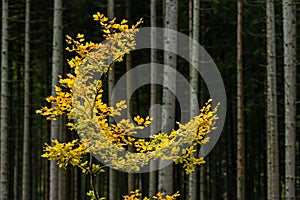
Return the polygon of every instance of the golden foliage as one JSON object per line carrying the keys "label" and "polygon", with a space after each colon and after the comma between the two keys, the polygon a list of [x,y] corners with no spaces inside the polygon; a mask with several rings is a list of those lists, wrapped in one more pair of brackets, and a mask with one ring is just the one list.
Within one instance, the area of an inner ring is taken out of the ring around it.
{"label": "golden foliage", "polygon": [[141,200],[139,199],[148,200],[175,200],[176,198],[176,197],[180,196],[179,192],[176,193],[170,196],[171,195],[166,195],[163,193],[159,192],[155,195],[151,197],[146,197],[142,198],[142,194],[139,190],[135,190],[135,191],[130,192],[130,195],[127,195],[123,196],[124,200]]}
{"label": "golden foliage", "polygon": [[[148,139],[138,139],[134,137],[138,130],[142,130],[151,123],[152,118],[148,116],[144,118],[139,116],[134,117],[134,123],[125,118],[116,123],[108,123],[109,117],[120,116],[122,110],[127,108],[126,101],[120,101],[114,106],[109,106],[103,100],[102,78],[109,73],[111,63],[116,62],[121,62],[125,54],[129,54],[129,52],[135,48],[135,41],[134,37],[142,20],[139,20],[136,24],[129,27],[126,20],[122,20],[121,23],[117,23],[115,18],[109,21],[104,15],[98,12],[93,17],[95,21],[98,21],[103,31],[106,42],[98,44],[91,42],[85,42],[84,34],[78,34],[74,40],[71,36],[66,35],[66,41],[69,46],[66,50],[78,54],[73,58],[67,61],[72,73],[66,74],[65,78],[59,77],[60,86],[55,86],[56,96],[50,96],[45,99],[51,106],[45,106],[35,112],[43,116],[50,120],[54,120],[58,117],[63,115],[67,116],[67,121],[66,125],[71,131],[75,131],[82,139],[65,143],[61,143],[54,139],[52,146],[46,144],[42,157],[57,161],[58,166],[66,168],[69,165],[80,167],[83,173],[95,175],[102,170],[100,166],[93,164],[85,158],[85,155],[91,152],[99,155],[104,162],[111,163],[114,167],[127,171],[133,170],[138,171],[142,167],[147,165],[151,159],[172,160],[176,163],[182,163],[187,175],[195,170],[194,166],[202,164],[205,162],[203,158],[196,158],[195,153],[198,145],[206,143],[210,139],[206,136],[213,128],[217,118],[216,114],[217,108],[211,108],[210,101],[202,109],[199,115],[194,117],[191,121],[186,124],[182,124],[178,123],[179,128],[169,133],[161,133],[152,136]],[[163,194],[159,193],[152,197],[143,199],[175,199],[179,194],[163,197]],[[138,190],[124,197],[124,199],[140,199],[141,193]],[[127,146],[131,146],[135,148],[135,152],[127,152],[124,157],[118,157],[119,153],[126,151]],[[94,191],[90,191],[87,195],[94,199]],[[95,74],[100,77],[95,79]]]}

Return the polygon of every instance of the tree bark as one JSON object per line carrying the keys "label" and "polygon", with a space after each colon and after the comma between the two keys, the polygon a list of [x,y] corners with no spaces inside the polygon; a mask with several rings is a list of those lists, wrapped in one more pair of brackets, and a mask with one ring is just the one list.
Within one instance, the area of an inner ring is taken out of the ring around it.
{"label": "tree bark", "polygon": [[[157,192],[156,185],[157,187],[157,172],[153,170],[157,168],[154,161],[150,161],[149,185],[149,196],[154,196]],[[150,19],[151,27],[157,27],[156,19],[157,11],[157,7],[156,9],[157,4],[157,0],[150,0]],[[155,30],[151,34],[151,47],[152,45],[151,52],[151,63],[155,63],[157,62],[157,53],[154,47],[156,46],[157,39]],[[158,114],[156,109],[151,109],[150,111],[150,115],[153,119],[151,126],[150,134],[152,135],[156,134],[158,123],[157,125],[158,119]],[[152,84],[151,85],[150,98],[150,106],[155,105],[157,100],[157,89],[156,85]],[[150,78],[152,83],[157,79],[157,70],[153,64],[152,64],[151,71],[151,78]]]}
{"label": "tree bark", "polygon": [[[198,73],[196,69],[194,68],[198,67],[199,63],[198,61],[199,57],[199,53],[197,47],[197,46],[192,45],[191,48],[191,55],[192,65],[190,65],[190,71],[189,69],[190,77],[191,90],[190,93],[191,97],[190,98],[190,119],[194,119],[192,118],[197,115],[199,111],[196,105],[193,101],[192,95],[196,95],[198,98]],[[193,0],[192,7],[193,8],[189,11],[192,12],[192,27],[189,28],[193,30],[190,36],[191,37],[196,41],[199,42],[200,19],[200,0]],[[188,189],[189,195],[188,193],[189,200],[196,200],[197,192],[197,174],[196,172],[192,172],[189,176],[189,191]]]}
{"label": "tree bark", "polygon": [[284,76],[285,98],[285,199],[296,199],[295,184],[295,152],[296,130],[296,65],[296,1],[292,0],[282,0],[283,10],[283,23],[284,63]]}
{"label": "tree bark", "polygon": [[278,148],[278,130],[277,123],[278,125],[277,116],[277,90],[276,83],[277,85],[276,76],[276,51],[275,28],[275,21],[274,0],[266,0],[266,13],[267,19],[266,23],[267,27],[267,181],[267,195],[269,200],[274,200],[279,199],[279,171]]}
{"label": "tree bark", "polygon": [[1,140],[0,173],[0,184],[1,200],[9,200],[9,165],[8,142],[8,39],[9,41],[8,34],[8,11],[9,13],[8,4],[8,0],[2,0],[2,26],[1,49],[1,110],[1,121],[0,119],[1,127],[0,133],[1,135],[0,140]]}
{"label": "tree bark", "polygon": [[[128,114],[127,118],[129,118],[132,116],[130,115],[131,111],[130,109],[131,109],[129,92],[131,91],[131,78],[128,73],[127,75],[126,84],[126,88],[127,92],[126,93],[127,97],[126,98],[128,106]],[[128,192],[136,190],[135,189],[135,177],[134,173],[128,173]],[[130,0],[126,0],[125,3],[125,18],[130,21]],[[130,71],[132,62],[131,59],[131,55],[129,54],[127,55],[126,56],[126,70],[127,72]],[[130,145],[129,150],[129,151],[133,151],[134,150]]]}
{"label": "tree bark", "polygon": [[[175,97],[166,86],[163,89],[163,97],[162,102],[163,106],[162,113],[162,132],[167,133],[171,131],[175,124]],[[177,30],[178,1],[176,0],[165,0],[165,18],[164,22],[165,24],[165,28]],[[173,193],[173,164],[171,164],[164,168],[159,171],[159,183],[158,187],[159,191],[165,192],[169,194]],[[165,49],[177,49],[177,36],[172,34],[165,30],[164,37],[164,41]],[[176,74],[171,73],[164,69],[164,74],[163,85],[167,86],[174,91],[176,90]],[[177,60],[176,55],[166,51],[164,53],[164,64],[173,68],[176,69],[176,64]]]}
{"label": "tree bark", "polygon": [[[118,172],[112,168],[110,168],[109,171],[109,199],[117,199],[118,192],[117,181],[117,174]],[[114,86],[115,80],[115,73],[113,65],[111,69],[108,73],[108,94],[110,99],[109,101],[111,106],[111,104],[112,94]],[[108,0],[107,5],[107,12],[109,20],[114,18],[114,1],[112,0]]]}
{"label": "tree bark", "polygon": [[30,170],[29,172],[30,166],[30,161],[29,163],[30,155],[30,143],[29,145],[30,135],[29,125],[30,117],[30,98],[29,94],[30,82],[30,31],[30,0],[26,0],[25,21],[25,46],[24,77],[24,120],[23,151],[23,157],[22,172],[23,170],[22,179],[22,200],[29,200],[30,198]]}
{"label": "tree bark", "polygon": [[[53,30],[52,59],[52,96],[56,96],[54,85],[58,85],[58,75],[61,74],[61,70],[63,61],[63,1],[61,0],[55,0],[54,3],[53,26]],[[50,197],[49,195],[50,200],[58,200],[59,196],[59,189],[58,187],[59,183],[58,166],[57,166],[55,161],[50,161]],[[60,136],[59,131],[60,120],[52,120],[51,123],[51,141],[52,139],[56,139]]]}
{"label": "tree bark", "polygon": [[243,106],[243,76],[242,53],[242,0],[238,0],[237,3],[237,13],[238,11],[237,20],[237,200],[244,200],[245,198],[245,168],[244,164],[245,160],[244,153],[244,133]]}

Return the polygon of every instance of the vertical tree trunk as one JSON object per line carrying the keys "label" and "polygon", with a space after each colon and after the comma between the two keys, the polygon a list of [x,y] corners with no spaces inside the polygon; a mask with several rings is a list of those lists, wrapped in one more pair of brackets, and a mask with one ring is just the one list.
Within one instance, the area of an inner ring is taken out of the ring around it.
{"label": "vertical tree trunk", "polygon": [[1,200],[9,200],[9,174],[8,139],[8,0],[2,0],[2,22],[1,53],[1,110],[1,121],[0,119],[1,124],[1,128],[0,132],[1,136],[0,138],[1,142],[0,171],[0,194]]}
{"label": "vertical tree trunk", "polygon": [[[150,161],[149,185],[149,196],[153,196],[157,192],[156,188],[157,184],[157,172],[152,170],[156,169],[155,162]],[[150,0],[150,19],[151,27],[156,27],[157,25],[156,20],[156,14],[157,16],[156,9],[157,11],[156,6],[157,0]],[[151,34],[151,47],[152,45],[151,52],[151,63],[156,63],[157,61],[157,53],[154,47],[156,46],[157,36],[156,38],[156,33],[154,30]],[[150,133],[152,135],[156,134],[156,132],[158,124],[157,123],[158,119],[158,114],[156,109],[151,109],[150,111],[150,115],[154,120],[152,121]],[[150,100],[150,106],[151,106],[157,103],[157,89],[156,85],[152,84],[151,83]],[[152,64],[151,73],[151,82],[155,82],[157,78],[157,71],[154,64],[153,66]]]}
{"label": "vertical tree trunk", "polygon": [[[37,200],[41,199],[37,197],[38,195],[38,175],[40,175],[40,170],[38,162],[36,164],[31,166],[30,169],[30,174],[29,172],[30,178],[30,184],[29,191],[26,191],[30,193],[30,200]],[[34,143],[37,145],[33,147],[31,151],[31,156],[30,163],[35,163],[37,158],[41,155],[36,152],[40,152],[38,151],[38,147],[43,146],[41,145],[39,146],[39,143]],[[32,173],[33,172],[35,173]]]}
{"label": "vertical tree trunk", "polygon": [[[59,197],[58,195],[59,200],[65,200],[66,196],[66,190],[67,174],[67,170],[63,169],[64,168],[59,168],[58,174],[59,178],[58,183],[59,181],[59,186],[58,184],[59,190]],[[59,131],[60,135],[59,139],[63,141],[65,141],[67,140],[64,134],[62,133],[66,133],[65,126],[62,125],[65,124],[64,119],[62,119],[60,120]]]}
{"label": "vertical tree trunk", "polygon": [[[208,166],[208,164],[204,164],[206,165],[200,165],[199,168],[200,168],[199,172],[200,180],[199,178],[200,183],[199,194],[200,200],[202,200],[206,199],[206,191],[208,186],[206,180],[207,172],[206,174],[206,169]],[[204,93],[205,88],[204,87],[204,83],[200,80],[201,81],[200,90],[201,94],[200,95],[200,105],[204,105],[205,102],[204,101],[205,94]]]}
{"label": "vertical tree trunk", "polygon": [[[191,119],[199,113],[198,109],[196,105],[193,101],[192,95],[194,95],[198,97],[198,73],[196,69],[194,68],[199,67],[198,65],[199,53],[196,46],[192,45],[190,49],[191,49],[191,55],[192,65],[190,65],[189,74],[190,72],[190,83],[192,87],[193,90],[190,91],[190,96],[191,94],[190,101],[191,99],[190,106],[190,119]],[[192,29],[192,34],[190,34],[195,41],[199,42],[200,19],[200,0],[194,0],[192,1],[194,2],[189,4],[193,6],[190,8],[190,12],[192,12],[192,19],[190,19],[192,22],[192,27],[189,28]],[[189,176],[189,191],[188,189],[189,195],[188,193],[189,200],[195,200],[196,198],[197,192],[197,174],[196,172],[192,172]]]}
{"label": "vertical tree trunk", "polygon": [[296,91],[296,1],[292,0],[283,0],[283,26],[284,48],[284,68],[285,102],[285,199],[296,199],[295,188],[295,152],[296,130]]}
{"label": "vertical tree trunk", "polygon": [[[58,83],[58,75],[61,74],[62,63],[63,59],[63,23],[63,1],[61,0],[55,0],[54,3],[53,25],[53,29],[52,64],[52,95],[55,96],[55,90],[54,86],[59,84]],[[50,197],[49,195],[50,200],[58,200],[59,196],[59,186],[58,188],[59,183],[58,166],[57,166],[55,161],[50,161]],[[60,120],[52,120],[51,123],[51,139],[57,139],[59,136],[59,128]]]}
{"label": "vertical tree trunk", "polygon": [[205,197],[208,199],[212,199],[210,198],[211,190],[211,183],[210,185],[211,179],[211,158],[209,157],[210,158],[206,158],[206,162],[207,162],[205,169],[206,169],[205,173],[207,174],[206,177],[206,184],[207,186],[205,188]]}
{"label": "vertical tree trunk", "polygon": [[[126,84],[126,88],[127,92],[126,93],[127,97],[128,109],[128,116],[126,117],[130,118],[131,109],[129,92],[131,87],[131,77],[127,76],[129,75],[127,74]],[[134,191],[135,187],[135,177],[134,173],[128,173],[128,192],[133,191]],[[130,21],[130,0],[126,0],[125,3],[125,18]],[[128,72],[131,68],[131,55],[129,54],[127,55],[126,56],[126,71]],[[129,150],[129,151],[133,151],[134,150],[130,145]]]}
{"label": "vertical tree trunk", "polygon": [[244,164],[245,160],[244,153],[244,141],[243,108],[243,76],[242,53],[242,0],[238,0],[237,3],[238,14],[237,19],[237,199],[240,200],[244,200],[245,198],[245,168]]}
{"label": "vertical tree trunk", "polygon": [[[109,199],[117,199],[118,190],[117,181],[117,171],[112,168],[110,168],[109,171]],[[113,65],[112,68],[109,72],[108,75],[108,94],[110,98],[112,98],[111,96],[113,91],[115,79],[115,73]],[[108,0],[107,11],[109,20],[114,18],[114,1],[112,0]],[[110,102],[111,104],[111,101]]]}
{"label": "vertical tree trunk", "polygon": [[[164,87],[163,90],[163,97],[162,102],[163,106],[162,115],[162,132],[168,133],[174,128],[175,122],[175,97],[168,88]],[[165,0],[165,18],[164,22],[165,24],[165,28],[177,30],[178,1],[176,0]],[[170,195],[173,191],[173,164],[172,164],[164,168],[159,171],[159,182],[158,189]],[[177,36],[172,34],[165,30],[164,37],[164,49],[177,49]],[[164,70],[164,74],[163,85],[168,86],[175,92],[176,86],[176,74],[171,73],[168,71]],[[177,59],[175,55],[166,51],[164,53],[164,64],[173,68],[176,69],[176,65]]]}
{"label": "vertical tree trunk", "polygon": [[78,200],[79,199],[78,192],[78,170],[79,169],[75,168],[73,170],[73,187],[74,185],[73,192],[73,198],[74,200]]}
{"label": "vertical tree trunk", "polygon": [[267,27],[267,181],[268,188],[267,194],[269,200],[274,200],[279,199],[279,171],[278,148],[278,139],[277,116],[277,90],[276,83],[277,85],[276,76],[276,52],[275,29],[275,21],[274,0],[266,0],[266,13],[267,19],[266,23]]}
{"label": "vertical tree trunk", "polygon": [[29,172],[30,164],[29,160],[30,158],[30,146],[29,142],[30,136],[29,127],[30,113],[30,98],[29,93],[30,83],[29,79],[30,75],[30,0],[26,0],[25,21],[25,59],[24,64],[25,62],[24,71],[24,120],[23,151],[23,157],[22,172],[23,170],[22,179],[22,200],[29,200],[30,198],[30,174],[29,176],[30,170]]}
{"label": "vertical tree trunk", "polygon": [[19,157],[20,157],[18,152],[22,152],[19,150],[21,149],[19,139],[17,138],[14,143],[14,151],[15,149],[14,156],[14,175],[13,180],[14,178],[13,187],[13,196],[14,200],[19,200],[20,196],[20,192],[19,185],[20,185],[19,180],[20,180],[18,171],[20,171],[17,169],[20,169]]}
{"label": "vertical tree trunk", "polygon": [[49,197],[50,193],[49,188],[50,190],[49,184],[50,174],[49,172],[50,168],[48,164],[48,162],[46,162],[46,159],[43,163],[43,166],[45,170],[43,174],[44,175],[44,179],[46,180],[44,183],[44,199],[50,199]]}
{"label": "vertical tree trunk", "polygon": [[199,191],[200,189],[200,195],[199,193],[200,197],[200,200],[205,199],[205,166],[203,165],[201,166],[200,167],[200,186]]}
{"label": "vertical tree trunk", "polygon": [[117,171],[111,168],[109,170],[109,199],[117,199],[118,192],[117,179]]}

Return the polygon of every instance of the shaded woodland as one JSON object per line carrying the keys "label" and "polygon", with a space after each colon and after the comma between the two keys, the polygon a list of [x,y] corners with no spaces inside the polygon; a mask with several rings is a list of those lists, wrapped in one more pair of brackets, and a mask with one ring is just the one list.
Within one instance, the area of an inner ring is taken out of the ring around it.
{"label": "shaded woodland", "polygon": [[[138,188],[145,196],[155,195],[159,190],[171,195],[179,191],[180,195],[177,199],[191,200],[200,199],[248,200],[259,199],[300,199],[300,119],[299,115],[300,73],[298,69],[299,63],[300,3],[295,0],[274,1],[270,0],[237,1],[227,0],[152,0],[146,1],[112,0],[103,1],[87,0],[42,0],[2,0],[1,41],[1,75],[0,200],[44,200],[90,199],[86,194],[90,189],[90,177],[83,174],[79,168],[69,167],[65,170],[58,167],[56,163],[41,157],[45,145],[55,138],[61,141],[70,141],[79,137],[75,134],[70,132],[65,125],[65,118],[55,121],[48,121],[35,111],[48,104],[44,99],[50,95],[55,95],[54,85],[58,85],[59,75],[64,75],[70,72],[67,60],[73,58],[75,53],[66,51],[67,43],[64,36],[69,35],[75,38],[78,33],[84,34],[86,41],[101,43],[104,39],[97,23],[93,19],[93,14],[98,12],[103,13],[110,19],[127,19],[129,24],[135,24],[142,17],[144,22],[139,27],[164,27],[179,31],[193,38],[201,44],[211,56],[218,67],[225,85],[227,100],[226,120],[219,141],[205,159],[206,163],[196,167],[196,171],[187,175],[180,164],[172,164],[163,169],[148,173],[127,173],[104,167],[105,171],[95,178],[95,186],[100,196],[112,200],[119,199]],[[203,107],[210,97],[205,83],[184,58],[159,50],[145,49],[132,52],[124,58],[123,62],[115,63],[105,80],[103,97],[106,102],[112,92],[114,83],[127,71],[136,66],[149,62],[166,63],[182,74],[192,84],[200,103]],[[173,107],[168,110],[169,118],[163,121],[166,132],[175,127],[175,123],[180,117],[180,106],[171,92],[161,86],[148,84],[135,91],[129,102],[131,116],[152,116],[156,113],[149,113],[150,105],[172,103]],[[191,116],[197,111],[191,106]],[[176,39],[169,44],[176,46]],[[192,61],[196,62],[197,57],[192,56]]]}

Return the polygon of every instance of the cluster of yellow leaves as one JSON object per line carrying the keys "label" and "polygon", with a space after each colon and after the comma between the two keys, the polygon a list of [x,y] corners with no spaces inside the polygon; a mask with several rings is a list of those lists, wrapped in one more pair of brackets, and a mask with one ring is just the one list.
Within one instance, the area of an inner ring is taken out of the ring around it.
{"label": "cluster of yellow leaves", "polygon": [[100,24],[103,28],[104,36],[108,37],[112,34],[116,33],[125,32],[129,30],[130,29],[134,30],[135,29],[142,23],[142,19],[139,20],[136,24],[131,26],[131,29],[127,23],[129,21],[124,19],[120,22],[122,23],[115,23],[116,19],[117,18],[113,18],[113,19],[109,21],[108,18],[98,12],[97,13],[93,15],[93,17],[95,21],[99,21]]}
{"label": "cluster of yellow leaves", "polygon": [[[91,190],[87,192],[87,196],[91,197],[90,198],[90,200],[96,200],[97,199],[94,191],[92,190]],[[106,200],[104,199],[106,198],[103,197],[99,198],[99,200]]]}
{"label": "cluster of yellow leaves", "polygon": [[55,144],[52,146],[45,144],[46,145],[44,151],[46,152],[41,156],[48,159],[49,160],[55,160],[59,166],[60,167],[65,168],[69,165],[75,166],[80,168],[84,174],[90,174],[95,175],[99,172],[104,172],[104,171],[99,164],[95,164],[89,163],[83,159],[84,155],[85,155],[90,152],[89,151],[83,144],[76,139],[70,142],[64,143],[57,142],[59,141],[57,140],[53,140],[51,141]]}
{"label": "cluster of yellow leaves", "polygon": [[216,112],[218,111],[216,106],[213,110],[211,107],[211,100],[209,100],[207,104],[201,109],[199,116],[195,116],[191,121],[186,124],[182,124],[178,123],[180,129],[174,130],[169,134],[161,133],[156,135],[150,136],[150,142],[143,139],[137,140],[134,144],[138,152],[144,153],[148,155],[149,157],[154,159],[171,160],[175,161],[175,163],[182,163],[185,170],[187,174],[195,171],[195,165],[205,164],[203,157],[197,158],[195,154],[197,151],[197,146],[207,143],[209,141],[209,137],[207,135],[210,131],[214,129],[214,125],[217,118]]}
{"label": "cluster of yellow leaves", "polygon": [[66,50],[70,52],[76,51],[74,52],[78,53],[79,57],[78,56],[68,62],[70,67],[73,68],[77,66],[79,66],[75,64],[80,64],[80,61],[79,63],[77,62],[82,60],[79,58],[83,58],[92,50],[94,49],[99,45],[92,42],[85,42],[84,44],[85,39],[83,34],[78,33],[75,40],[71,36],[67,35],[66,36],[66,43],[70,45],[72,47],[66,47]]}
{"label": "cluster of yellow leaves", "polygon": [[165,195],[165,194],[160,192],[155,195],[151,197],[146,197],[142,198],[142,194],[139,190],[135,190],[135,191],[130,192],[130,195],[127,195],[123,196],[124,200],[141,200],[139,199],[148,200],[174,200],[179,196],[181,195],[178,192],[170,196],[171,195]]}
{"label": "cluster of yellow leaves", "polygon": [[70,164],[74,166],[76,166],[80,165],[85,166],[84,162],[82,162],[82,156],[89,152],[84,145],[78,142],[78,140],[74,140],[70,142],[65,143],[61,143],[57,140],[52,140],[53,144],[54,142],[54,146],[53,146],[48,145],[47,143],[44,151],[46,152],[41,156],[47,158],[50,160],[55,160],[57,161],[59,166],[65,168]]}
{"label": "cluster of yellow leaves", "polygon": [[[52,104],[54,106],[49,108],[50,107],[45,106],[35,112],[37,113],[47,117],[47,120],[56,120],[56,117],[65,114],[69,115],[72,108],[71,104],[72,102],[72,96],[71,92],[67,91],[66,92],[62,90],[62,87],[56,86],[55,87],[56,93],[56,97],[50,96],[46,98],[46,101]],[[69,87],[72,83],[71,84],[71,80],[72,82],[71,77],[69,82],[66,82],[66,79],[63,79],[65,82],[61,84],[65,84]],[[69,74],[70,76],[72,75],[70,74]]]}
{"label": "cluster of yellow leaves", "polygon": [[210,131],[215,129],[214,125],[216,120],[218,119],[217,114],[216,116],[217,108],[216,106],[212,111],[211,106],[211,100],[209,100],[205,107],[201,109],[199,117],[195,117],[199,123],[197,133],[194,139],[195,142],[190,146],[184,149],[182,149],[182,156],[176,160],[175,159],[175,163],[183,163],[183,167],[186,171],[187,175],[188,174],[194,171],[195,171],[195,165],[198,165],[206,163],[205,162],[203,157],[198,158],[194,156],[197,151],[197,145],[201,145],[206,143],[209,141],[209,137],[207,135]]}
{"label": "cluster of yellow leaves", "polygon": [[[125,55],[135,48],[135,41],[134,37],[142,20],[129,27],[126,20],[122,20],[121,23],[116,23],[116,19],[109,20],[102,14],[98,13],[93,16],[95,21],[99,21],[105,36],[106,41],[100,44],[96,44],[92,42],[85,42],[84,34],[78,34],[74,40],[71,36],[67,36],[66,42],[71,46],[65,49],[78,54],[67,62],[72,70],[65,78],[60,77],[59,81],[60,85],[55,87],[56,92],[56,96],[51,96],[45,99],[51,104],[50,108],[46,106],[36,111],[50,120],[55,120],[57,116],[66,115],[68,119],[67,125],[71,131],[75,130],[81,138],[80,142],[76,140],[68,143],[60,143],[55,139],[53,147],[46,144],[45,152],[42,156],[51,160],[56,160],[60,167],[65,167],[70,164],[81,168],[83,172],[92,174],[101,168],[96,165],[92,165],[83,159],[84,154],[91,152],[100,156],[105,163],[111,163],[117,168],[129,171],[133,170],[137,171],[142,167],[148,164],[151,159],[173,160],[178,163],[182,163],[187,173],[194,171],[194,165],[198,165],[204,163],[203,158],[196,158],[194,153],[196,152],[197,146],[208,142],[207,134],[213,129],[214,123],[217,118],[216,113],[216,108],[212,109],[210,102],[202,109],[200,115],[194,117],[191,121],[186,124],[179,124],[179,129],[173,130],[170,134],[166,133],[160,133],[149,138],[149,140],[141,139],[137,139],[133,137],[137,132],[150,124],[152,119],[148,115],[144,118],[136,116],[133,123],[128,119],[123,118],[119,122],[109,123],[109,117],[120,116],[122,110],[127,108],[126,101],[120,101],[114,106],[108,106],[103,100],[102,78],[108,73],[112,62],[120,62]],[[135,148],[135,152],[127,152],[125,156],[119,157],[120,153],[126,151],[129,145]]]}
{"label": "cluster of yellow leaves", "polygon": [[138,114],[135,118],[134,116],[134,121],[139,125],[144,125],[145,127],[149,125],[150,123],[151,125],[151,120],[153,120],[153,118],[151,118],[148,116],[144,119],[145,118],[141,118]]}
{"label": "cluster of yellow leaves", "polygon": [[[123,200],[158,200],[176,200],[176,198],[180,196],[179,192],[174,193],[176,194],[170,195],[166,195],[163,193],[159,192],[155,195],[151,197],[143,197],[142,199],[142,192],[141,194],[140,190],[136,189],[135,191],[131,191],[129,195],[125,195],[123,196]],[[87,196],[89,196],[91,200],[95,200],[96,198],[95,192],[92,190],[91,190],[87,192]],[[98,200],[105,200],[105,198],[103,197]]]}

